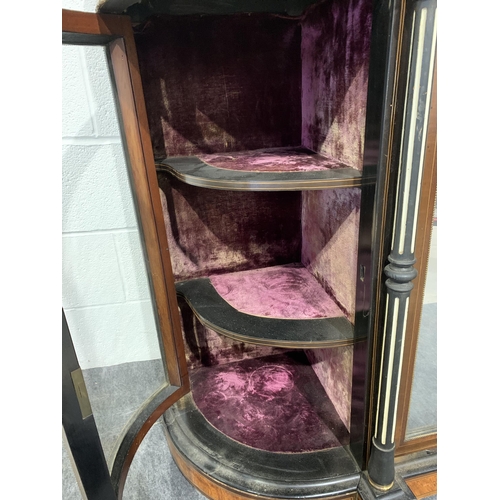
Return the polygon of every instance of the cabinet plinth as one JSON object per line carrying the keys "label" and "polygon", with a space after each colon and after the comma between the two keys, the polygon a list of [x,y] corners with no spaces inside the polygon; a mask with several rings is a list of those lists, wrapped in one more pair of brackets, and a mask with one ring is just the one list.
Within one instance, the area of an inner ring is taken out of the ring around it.
{"label": "cabinet plinth", "polygon": [[359,468],[348,452],[341,446],[312,452],[300,453],[275,453],[246,446],[228,437],[210,424],[196,406],[190,394],[165,414],[169,443],[176,461],[182,470],[194,469],[201,472],[208,481],[214,485],[230,491],[244,492],[244,497],[271,499],[282,498],[329,499],[355,490],[359,481]]}

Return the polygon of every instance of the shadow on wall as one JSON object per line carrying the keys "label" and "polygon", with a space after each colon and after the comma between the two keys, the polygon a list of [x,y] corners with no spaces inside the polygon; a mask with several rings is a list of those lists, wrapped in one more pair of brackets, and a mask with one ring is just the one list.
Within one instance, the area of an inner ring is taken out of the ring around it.
{"label": "shadow on wall", "polygon": [[160,357],[155,319],[139,227],[118,123],[104,48],[63,46],[63,74],[64,80],[63,105],[66,111],[63,116],[63,144],[62,159],[63,303],[79,353],[80,365],[85,368]]}

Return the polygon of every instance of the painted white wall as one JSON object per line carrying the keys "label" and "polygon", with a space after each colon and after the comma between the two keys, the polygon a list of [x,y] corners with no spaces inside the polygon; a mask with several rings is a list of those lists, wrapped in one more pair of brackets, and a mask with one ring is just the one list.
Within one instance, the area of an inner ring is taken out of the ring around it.
{"label": "painted white wall", "polygon": [[100,3],[100,0],[62,0],[62,8],[72,10],[78,11],[93,12],[97,12],[97,7]]}
{"label": "painted white wall", "polygon": [[[135,211],[132,199],[104,48],[96,47],[62,46],[63,75],[62,90],[63,105],[62,124],[62,200],[63,304],[77,354],[82,369],[160,358],[153,308]],[[74,11],[90,2],[83,0],[68,0],[62,4],[71,4]]]}

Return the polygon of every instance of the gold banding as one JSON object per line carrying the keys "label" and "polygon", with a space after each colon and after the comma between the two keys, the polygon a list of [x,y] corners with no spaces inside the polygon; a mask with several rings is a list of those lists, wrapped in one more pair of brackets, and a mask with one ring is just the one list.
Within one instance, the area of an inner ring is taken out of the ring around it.
{"label": "gold banding", "polygon": [[388,486],[384,486],[380,485],[373,481],[369,475],[368,474],[368,479],[370,484],[377,489],[384,492],[390,490],[394,485],[394,481],[391,482]]}
{"label": "gold banding", "polygon": [[339,178],[300,180],[259,180],[259,173],[256,173],[255,180],[235,181],[224,179],[209,179],[205,177],[195,176],[188,174],[182,174],[169,165],[163,164],[156,164],[157,171],[167,172],[171,174],[179,180],[187,184],[199,187],[212,189],[242,191],[288,191],[319,190],[333,188],[341,188],[360,187],[366,185],[374,184],[376,180],[375,176]]}
{"label": "gold banding", "polygon": [[[257,345],[270,346],[284,348],[311,349],[315,349],[331,347],[342,347],[351,345],[366,340],[367,336],[354,337],[351,339],[346,339],[319,341],[290,341],[275,339],[270,339],[245,336],[221,327],[203,318],[199,314],[186,296],[181,295],[186,302],[196,318],[206,327],[224,336],[240,342],[244,342]],[[285,318],[283,321],[287,321]]]}

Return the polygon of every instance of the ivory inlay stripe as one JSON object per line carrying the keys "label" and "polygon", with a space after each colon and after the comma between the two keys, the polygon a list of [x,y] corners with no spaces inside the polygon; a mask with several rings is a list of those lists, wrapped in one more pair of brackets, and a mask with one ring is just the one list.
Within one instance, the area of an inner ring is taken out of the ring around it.
{"label": "ivory inlay stripe", "polygon": [[[414,30],[416,15],[414,11],[413,15],[411,32],[410,39],[410,47],[409,51],[410,57],[410,65],[411,63],[412,53],[414,34]],[[395,207],[397,211],[399,196],[400,185],[401,171],[401,167],[398,170],[398,178],[396,186],[397,186]],[[396,226],[398,218],[399,217],[395,216],[394,221],[393,232],[392,237],[391,252],[394,248],[396,231]],[[407,94],[404,104],[403,120],[402,121],[403,125],[406,121],[407,106],[408,100],[408,96]],[[407,78],[406,87],[408,93],[409,91],[409,81],[411,73],[409,70],[407,74]],[[399,165],[402,166],[403,156],[403,147],[401,147],[400,154]]]}
{"label": "ivory inlay stripe", "polygon": [[[405,338],[407,325],[407,321],[409,306],[409,297],[407,297],[405,303],[405,309],[402,334],[401,347],[399,359],[399,365],[397,382],[395,395],[394,414],[395,418],[398,406],[399,393],[401,376],[402,368],[402,360],[404,352]],[[394,442],[396,425],[393,424],[391,442]]]}
{"label": "ivory inlay stripe", "polygon": [[379,387],[376,412],[375,432],[374,437],[377,438],[378,430],[378,425],[380,405],[382,386],[383,363],[384,357],[385,341],[387,333],[388,310],[390,298],[389,296],[387,297],[386,306],[385,319],[383,333],[382,348],[381,353],[382,351],[382,356],[381,363],[379,381]]}
{"label": "ivory inlay stripe", "polygon": [[401,256],[404,252],[404,242],[406,234],[406,229],[408,213],[408,205],[411,182],[411,176],[413,164],[413,156],[416,134],[416,128],[418,113],[419,96],[423,54],[425,42],[425,29],[426,25],[427,9],[423,8],[420,15],[419,25],[417,51],[417,55],[415,67],[415,74],[412,99],[412,107],[410,117],[410,127],[408,136],[409,138],[406,159],[406,164],[405,185],[403,195],[403,203],[398,252]]}
{"label": "ivory inlay stripe", "polygon": [[[422,140],[420,156],[418,180],[417,188],[418,188],[415,205],[417,212],[418,210],[421,192],[421,181],[423,173],[423,165],[425,154],[425,149],[426,143],[425,139],[427,135],[428,123],[430,112],[430,100],[432,88],[432,82],[436,42],[436,27],[437,21],[435,17],[434,21],[433,32],[431,42],[431,52],[429,64],[429,71],[427,83],[427,87],[425,107],[425,114],[424,123],[422,131]],[[414,216],[411,246],[411,252],[412,254],[415,250],[418,215]]]}
{"label": "ivory inlay stripe", "polygon": [[387,431],[389,412],[390,397],[392,382],[392,372],[394,361],[394,354],[396,338],[397,322],[399,311],[399,304],[400,300],[397,296],[394,300],[394,308],[392,322],[391,338],[390,349],[388,359],[387,379],[386,386],[386,391],[384,405],[384,411],[382,425],[381,443],[385,445],[387,441]]}

